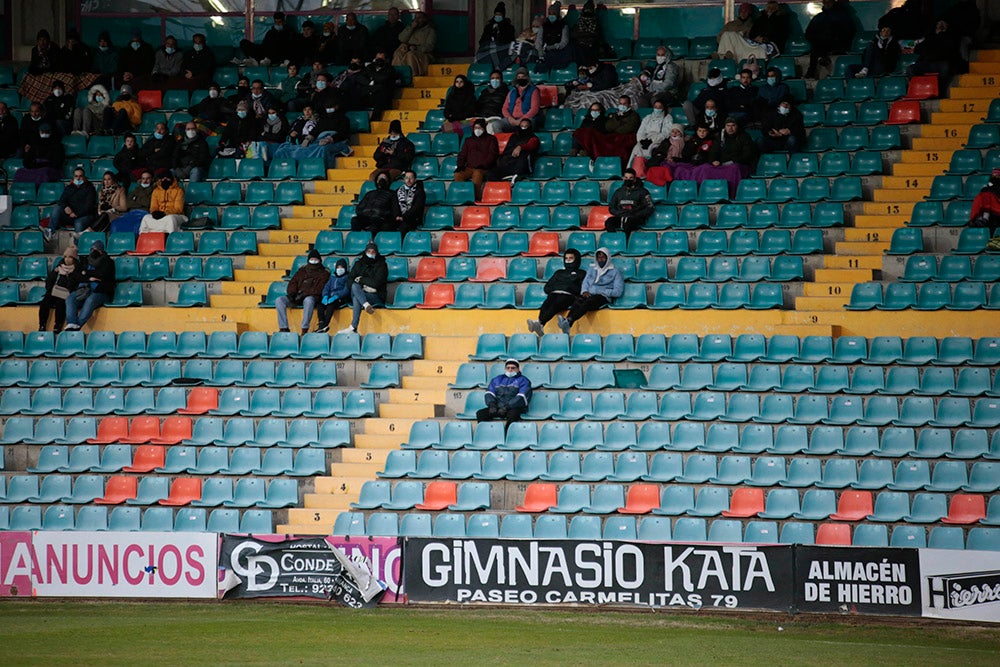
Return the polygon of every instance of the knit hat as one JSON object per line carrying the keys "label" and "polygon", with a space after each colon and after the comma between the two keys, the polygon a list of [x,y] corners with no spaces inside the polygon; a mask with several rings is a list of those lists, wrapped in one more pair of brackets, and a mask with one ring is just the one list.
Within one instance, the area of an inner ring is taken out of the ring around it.
{"label": "knit hat", "polygon": [[730,123],[734,124],[739,125],[739,123],[738,119],[734,116],[727,116],[724,124],[730,124]]}
{"label": "knit hat", "polygon": [[484,130],[486,127],[486,123],[485,119],[481,118],[477,118],[473,123],[474,128],[475,127],[482,127]]}
{"label": "knit hat", "polygon": [[315,29],[315,25],[312,21],[308,20],[304,21],[301,26],[304,30],[306,28],[310,28]]}
{"label": "knit hat", "polygon": [[123,84],[120,91],[123,94],[127,94],[131,95],[133,92],[133,90],[131,86],[127,84]]}
{"label": "knit hat", "polygon": [[322,258],[319,252],[314,248],[309,251],[307,258],[309,260],[315,259],[321,261]]}
{"label": "knit hat", "polygon": [[498,2],[494,10],[494,14],[498,14],[506,16],[506,10],[505,3],[501,1],[502,2]]}
{"label": "knit hat", "polygon": [[102,252],[106,249],[103,242],[99,240],[95,240],[92,244],[90,249],[90,253],[94,255],[95,251]]}
{"label": "knit hat", "polygon": [[402,128],[400,120],[396,119],[390,121],[389,132],[392,133],[402,134]]}
{"label": "knit hat", "polygon": [[339,268],[341,267],[347,270],[348,266],[348,265],[347,261],[343,258],[339,258],[335,263],[335,268]]}

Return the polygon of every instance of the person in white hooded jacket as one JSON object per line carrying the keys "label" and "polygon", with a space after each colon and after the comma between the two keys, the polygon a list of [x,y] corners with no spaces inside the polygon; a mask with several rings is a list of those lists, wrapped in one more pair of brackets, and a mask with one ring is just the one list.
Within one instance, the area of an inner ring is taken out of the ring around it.
{"label": "person in white hooded jacket", "polygon": [[664,102],[659,99],[653,102],[653,111],[643,119],[636,134],[636,143],[632,150],[627,166],[631,166],[636,157],[641,157],[648,160],[651,156],[653,150],[669,137],[674,123],[671,115],[667,112]]}
{"label": "person in white hooded jacket", "polygon": [[622,274],[611,261],[611,252],[604,246],[595,251],[595,260],[589,268],[581,286],[581,293],[570,307],[566,317],[560,315],[557,320],[560,328],[564,333],[569,334],[573,324],[587,313],[598,310],[611,303],[622,295],[624,290],[624,278]]}
{"label": "person in white hooded jacket", "polygon": [[72,133],[84,136],[89,136],[103,129],[103,122],[105,111],[111,103],[107,89],[103,85],[97,84],[88,89],[88,103],[85,107],[74,109],[72,117]]}

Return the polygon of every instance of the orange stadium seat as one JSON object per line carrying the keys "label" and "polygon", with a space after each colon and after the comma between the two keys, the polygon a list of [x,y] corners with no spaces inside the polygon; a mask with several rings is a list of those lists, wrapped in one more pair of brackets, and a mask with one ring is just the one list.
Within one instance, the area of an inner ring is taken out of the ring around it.
{"label": "orange stadium seat", "polygon": [[450,505],[457,504],[457,486],[456,482],[436,481],[428,483],[424,492],[424,502],[416,504],[415,509],[420,510],[430,510],[437,511],[446,509]]}
{"label": "orange stadium seat", "polygon": [[818,545],[843,546],[851,546],[851,533],[850,526],[843,524],[835,524],[825,523],[818,526],[815,543]]}
{"label": "orange stadium seat", "polygon": [[150,444],[174,445],[192,437],[193,424],[191,419],[187,417],[166,417],[163,422],[160,435],[152,440]]}
{"label": "orange stadium seat", "polygon": [[892,105],[890,109],[889,117],[886,123],[892,125],[920,123],[921,119],[921,111],[919,101],[896,100]]}
{"label": "orange stadium seat", "polygon": [[165,447],[157,445],[143,445],[136,448],[133,458],[132,466],[123,467],[123,472],[146,473],[151,472],[155,469],[163,466],[165,462]]}
{"label": "orange stadium seat", "polygon": [[87,444],[111,444],[116,443],[128,436],[128,419],[124,417],[109,417],[101,420],[98,424],[96,437],[87,439]]}
{"label": "orange stadium seat", "polygon": [[983,495],[961,494],[955,494],[951,499],[948,515],[942,519],[942,522],[948,524],[974,524],[986,517],[986,511],[985,498]]}
{"label": "orange stadium seat", "polygon": [[650,512],[654,509],[660,507],[659,487],[654,484],[634,484],[629,489],[626,498],[625,506],[618,509],[618,513],[629,514],[646,514]]}
{"label": "orange stadium seat", "polygon": [[444,257],[454,257],[468,252],[469,248],[469,235],[463,232],[445,232],[442,236],[439,245],[438,250],[431,253],[433,256]]}
{"label": "orange stadium seat", "polygon": [[419,309],[437,309],[444,308],[454,303],[455,297],[454,285],[450,284],[430,284],[426,290],[424,296],[424,301],[415,307]]}
{"label": "orange stadium seat", "polygon": [[103,497],[95,499],[94,503],[101,504],[120,504],[131,498],[136,498],[137,486],[138,477],[119,476],[110,477],[105,486],[105,492]]}
{"label": "orange stadium seat", "polygon": [[555,484],[545,483],[533,483],[528,486],[525,492],[524,504],[516,506],[516,511],[533,513],[538,512],[544,512],[557,505],[557,493]]}
{"label": "orange stadium seat", "polygon": [[906,95],[903,99],[908,100],[922,100],[936,98],[939,96],[939,91],[938,78],[937,74],[931,74],[929,75],[915,76],[910,79]]}
{"label": "orange stadium seat", "polygon": [[757,513],[764,511],[764,489],[760,488],[737,488],[732,495],[729,509],[722,512],[722,517],[741,518],[755,517]]}
{"label": "orange stadium seat", "polygon": [[611,215],[607,206],[594,206],[590,211],[585,225],[582,229],[590,231],[603,231],[605,228],[605,222]]}
{"label": "orange stadium seat", "polygon": [[558,233],[552,232],[536,232],[530,238],[528,251],[521,254],[526,257],[539,257],[554,256],[559,254],[559,238]]}
{"label": "orange stadium seat", "polygon": [[205,414],[210,411],[218,408],[218,390],[214,388],[196,387],[189,393],[187,406],[178,410],[178,414],[189,414],[196,415]]}
{"label": "orange stadium seat", "polygon": [[476,276],[469,281],[472,282],[493,282],[505,279],[507,272],[507,263],[505,259],[499,258],[486,257],[478,260]]}
{"label": "orange stadium seat", "polygon": [[[476,204],[481,204],[485,206],[493,206],[506,203],[511,200],[511,183],[508,181],[492,181],[484,184],[481,200]],[[477,207],[470,207],[464,211],[462,224],[464,229],[465,221],[465,215],[469,213],[470,208],[477,210],[482,210]],[[489,216],[489,209],[485,209],[486,217],[488,222]],[[487,226],[488,223],[475,228]]]}
{"label": "orange stadium seat", "polygon": [[[455,229],[467,231],[473,231],[490,226],[490,209],[485,206],[471,206],[464,209],[459,224]],[[492,183],[486,185],[487,189],[492,184]],[[486,194],[486,190],[484,190],[484,197]]]}
{"label": "orange stadium seat", "polygon": [[144,444],[149,443],[155,438],[160,436],[160,422],[158,417],[140,417],[134,418],[130,426],[127,437],[120,438],[118,441],[124,444]]}
{"label": "orange stadium seat", "polygon": [[444,278],[446,273],[446,263],[443,258],[431,257],[425,257],[420,260],[417,266],[415,277],[411,279],[411,282],[434,282]]}
{"label": "orange stadium seat", "polygon": [[859,521],[874,513],[872,493],[868,491],[845,491],[841,493],[838,503],[837,512],[830,516],[831,519],[839,521]]}
{"label": "orange stadium seat", "polygon": [[165,499],[160,500],[158,504],[169,506],[181,506],[190,504],[192,501],[199,500],[202,494],[201,481],[199,478],[175,478],[171,484],[169,496]]}
{"label": "orange stadium seat", "polygon": [[162,232],[144,232],[137,237],[135,250],[127,251],[128,255],[146,256],[161,252],[165,249],[166,238],[167,234]]}

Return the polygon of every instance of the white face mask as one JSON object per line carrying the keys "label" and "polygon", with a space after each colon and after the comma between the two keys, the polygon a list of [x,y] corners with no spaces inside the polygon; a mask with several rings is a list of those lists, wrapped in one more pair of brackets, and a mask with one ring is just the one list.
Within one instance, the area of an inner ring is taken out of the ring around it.
{"label": "white face mask", "polygon": [[64,90],[56,88],[58,89],[53,89],[52,94],[55,97],[60,97],[63,95],[63,91]]}
{"label": "white face mask", "polygon": [[342,276],[346,273],[346,269],[342,267],[338,267],[334,270],[337,276]]}
{"label": "white face mask", "polygon": [[204,47],[203,45],[199,43],[195,43],[194,45],[193,43],[193,50],[197,52],[201,52],[202,51]]}
{"label": "white face mask", "polygon": [[197,130],[187,130],[186,129],[185,134],[189,139],[194,139],[197,135]]}
{"label": "white face mask", "polygon": [[506,371],[505,372],[505,376],[509,378],[513,378],[517,376],[518,375],[517,371],[512,371],[508,370]]}
{"label": "white face mask", "polygon": [[667,57],[664,55],[657,55],[656,58],[656,62],[659,64],[665,64],[667,61]]}
{"label": "white face mask", "polygon": [[716,110],[714,109],[706,109],[705,112],[706,117],[710,118],[714,118],[716,115]]}
{"label": "white face mask", "polygon": [[175,52],[175,48],[171,47],[165,47],[164,50],[166,54],[171,55]]}
{"label": "white face mask", "polygon": [[484,130],[481,128],[475,128],[474,130],[474,134],[476,137],[480,137],[484,134]]}
{"label": "white face mask", "polygon": [[136,41],[132,41],[134,42],[131,42],[131,48],[134,50],[138,50],[141,46],[141,42]]}
{"label": "white face mask", "polygon": [[218,98],[219,96],[219,91],[217,90],[210,90],[209,93],[209,97],[213,99]]}
{"label": "white face mask", "polygon": [[326,113],[328,114],[332,114],[337,110],[334,108],[326,108]]}
{"label": "white face mask", "polygon": [[790,112],[790,107],[780,106],[779,105],[778,110],[779,114],[784,115],[788,115]]}
{"label": "white face mask", "polygon": [[312,258],[314,259],[309,259],[308,262],[311,265],[315,265],[320,264],[320,260],[318,259]]}
{"label": "white face mask", "polygon": [[376,254],[373,252],[367,252],[366,251],[365,256],[371,259],[375,259],[376,258]]}
{"label": "white face mask", "polygon": [[40,133],[39,136],[42,139],[46,139],[50,138],[51,135],[48,133]]}

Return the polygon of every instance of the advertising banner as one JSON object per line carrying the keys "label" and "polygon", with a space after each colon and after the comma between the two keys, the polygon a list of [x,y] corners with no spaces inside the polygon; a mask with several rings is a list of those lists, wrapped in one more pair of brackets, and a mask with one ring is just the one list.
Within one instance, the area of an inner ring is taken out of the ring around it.
{"label": "advertising banner", "polygon": [[37,596],[84,597],[201,598],[215,598],[217,588],[218,536],[214,533],[159,533],[38,531],[32,534],[34,585]]}
{"label": "advertising banner", "polygon": [[339,549],[347,556],[353,558],[360,556],[366,557],[369,561],[374,575],[387,586],[381,603],[404,602],[401,594],[402,582],[401,564],[402,560],[402,545],[397,538],[382,537],[362,538],[349,538],[342,536],[327,536],[326,540],[329,544]]}
{"label": "advertising banner", "polygon": [[922,616],[946,619],[1000,622],[1000,552],[919,549],[921,579]]}
{"label": "advertising banner", "polygon": [[32,597],[32,577],[34,561],[31,545],[33,535],[29,532],[0,532],[0,597]]}
{"label": "advertising banner", "polygon": [[906,615],[920,616],[919,584],[920,580],[920,566],[917,549],[795,546],[795,602],[798,611],[816,612]]}
{"label": "advertising banner", "polygon": [[409,601],[438,602],[533,604],[610,604],[655,607],[709,607],[789,610],[792,605],[792,549],[788,546],[654,544],[603,541],[533,540],[450,540],[410,538],[404,542],[404,580]]}

